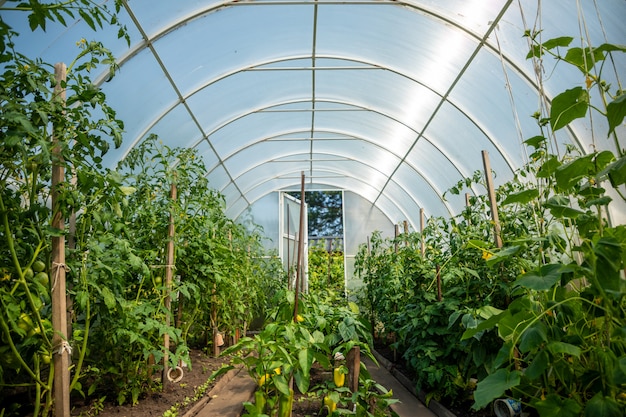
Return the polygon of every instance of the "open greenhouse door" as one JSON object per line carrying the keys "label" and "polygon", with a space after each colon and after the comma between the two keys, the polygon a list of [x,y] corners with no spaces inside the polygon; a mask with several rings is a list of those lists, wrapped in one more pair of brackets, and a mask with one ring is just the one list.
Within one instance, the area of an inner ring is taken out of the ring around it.
{"label": "open greenhouse door", "polygon": [[[293,289],[296,281],[298,249],[298,245],[301,238],[299,235],[301,206],[302,202],[298,199],[286,193],[280,193],[279,215],[280,217],[280,233],[281,239],[279,245],[279,252],[283,263],[283,267],[288,277],[288,288]],[[305,226],[302,238],[304,246],[304,254],[302,280],[300,290],[306,292],[308,289],[308,258],[306,255],[308,252],[308,228]],[[306,226],[308,222],[307,209],[305,203],[304,217],[303,221]]]}

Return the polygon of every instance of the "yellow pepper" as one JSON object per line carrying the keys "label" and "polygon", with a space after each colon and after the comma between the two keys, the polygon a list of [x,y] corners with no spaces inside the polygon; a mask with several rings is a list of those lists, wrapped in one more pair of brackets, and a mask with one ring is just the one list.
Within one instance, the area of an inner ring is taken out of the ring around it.
{"label": "yellow pepper", "polygon": [[329,414],[335,411],[336,409],[336,404],[329,396],[325,396],[327,397],[324,397],[324,404],[328,409],[329,410]]}
{"label": "yellow pepper", "polygon": [[339,387],[343,387],[343,386],[345,382],[345,375],[342,371],[341,367],[336,367],[338,368],[334,368],[333,375],[333,380],[336,386]]}
{"label": "yellow pepper", "polygon": [[261,387],[266,383],[266,380],[271,376],[268,374],[266,374],[261,377],[260,377],[258,381],[258,385]]}

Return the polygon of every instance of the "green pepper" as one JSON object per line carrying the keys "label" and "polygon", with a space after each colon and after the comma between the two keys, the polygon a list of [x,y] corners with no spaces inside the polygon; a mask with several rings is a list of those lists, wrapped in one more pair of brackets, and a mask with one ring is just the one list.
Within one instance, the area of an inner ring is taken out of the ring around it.
{"label": "green pepper", "polygon": [[265,396],[263,391],[256,391],[255,394],[255,404],[257,411],[261,414],[263,414],[265,410],[266,400]]}
{"label": "green pepper", "polygon": [[279,408],[278,417],[290,417],[291,415],[293,402],[294,392],[292,388],[288,391],[290,392],[289,396],[282,394],[280,395],[279,404]]}

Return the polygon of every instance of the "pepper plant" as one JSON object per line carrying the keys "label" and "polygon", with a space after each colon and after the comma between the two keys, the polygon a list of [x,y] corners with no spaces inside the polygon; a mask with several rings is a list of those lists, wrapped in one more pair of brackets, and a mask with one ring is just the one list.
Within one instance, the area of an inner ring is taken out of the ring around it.
{"label": "pepper plant", "polygon": [[[370,331],[365,321],[359,317],[356,305],[350,304],[346,307],[336,306],[339,301],[336,295],[326,294],[320,296],[305,293],[299,301],[297,320],[293,319],[295,296],[292,291],[283,291],[276,299],[277,307],[268,316],[268,323],[258,335],[244,338],[236,345],[225,350],[222,354],[237,354],[233,362],[243,364],[259,386],[255,396],[255,402],[245,404],[248,416],[279,416],[290,415],[295,388],[304,395],[312,390],[316,398],[324,399],[322,406],[334,415],[350,413],[349,411],[338,407],[338,404],[357,403],[357,399],[367,398],[363,403],[372,398],[371,385],[353,394],[345,385],[347,369],[342,360],[354,346],[359,346],[361,353],[375,361],[370,348]],[[311,386],[311,370],[315,362],[331,376],[320,385]],[[391,404],[391,393],[378,394],[381,400],[376,414],[358,414],[363,415],[387,415],[387,405]]]}

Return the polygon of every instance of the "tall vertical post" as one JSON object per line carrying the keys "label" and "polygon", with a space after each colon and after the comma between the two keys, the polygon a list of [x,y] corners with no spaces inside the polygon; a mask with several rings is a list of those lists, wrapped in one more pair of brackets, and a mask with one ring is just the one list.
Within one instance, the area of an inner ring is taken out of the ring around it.
{"label": "tall vertical post", "polygon": [[404,220],[403,225],[404,231],[404,235],[405,245],[408,245],[409,243],[408,234],[409,236],[409,225],[408,220]]}
{"label": "tall vertical post", "polygon": [[[286,253],[287,259],[287,281],[288,289],[289,289],[291,282],[291,272],[290,274],[291,269],[290,248],[290,213],[289,204],[286,204],[287,216],[287,230],[286,249],[287,255]],[[285,201],[284,197],[282,201]],[[284,243],[284,238],[283,241]]]}
{"label": "tall vertical post", "polygon": [[[51,293],[52,315],[52,324],[54,331],[52,342],[54,351],[53,357],[54,373],[53,387],[54,393],[54,413],[56,417],[70,417],[70,404],[69,397],[70,377],[69,366],[71,349],[67,341],[67,311],[66,288],[65,243],[64,235],[52,236],[51,249],[51,264],[52,289]],[[64,162],[62,154],[62,139],[54,134],[52,140],[53,144],[52,153],[52,175],[51,179],[53,216],[51,227],[60,230],[65,230],[65,223],[59,203],[60,194],[59,188],[64,180]],[[55,80],[54,99],[64,105],[66,98],[66,92],[63,86],[66,80],[66,65],[58,62],[55,66]]]}
{"label": "tall vertical post", "polygon": [[[171,322],[171,293],[174,263],[174,237],[175,233],[174,214],[174,202],[177,197],[177,191],[176,184],[172,182],[170,193],[171,207],[169,216],[168,235],[166,249],[165,289],[166,293],[164,301],[164,305],[166,312],[165,322],[166,326],[169,326]],[[169,369],[169,349],[170,341],[168,332],[165,332],[164,337],[164,347],[163,366],[162,383],[164,389],[169,381],[167,377]]]}
{"label": "tall vertical post", "polygon": [[332,253],[333,245],[332,238],[328,238],[327,241],[328,264],[327,267],[327,276],[328,288],[331,288],[332,284],[332,276],[331,272],[332,264]]}
{"label": "tall vertical post", "polygon": [[495,189],[493,183],[493,179],[488,152],[483,149],[482,154],[486,182],[490,206],[491,212],[491,216],[494,223],[494,230],[495,244],[497,248],[502,248],[503,245],[501,237],[501,230],[498,213],[497,204],[495,193]]}
{"label": "tall vertical post", "polygon": [[394,224],[394,252],[397,253],[398,251],[398,244],[397,240],[400,234],[400,227],[397,223],[395,226]]}
{"label": "tall vertical post", "polygon": [[420,207],[420,236],[421,254],[423,258],[425,255],[425,242],[424,238],[425,218],[424,209]]}
{"label": "tall vertical post", "polygon": [[294,311],[294,321],[297,322],[298,306],[298,302],[300,287],[302,284],[304,245],[304,238],[305,234],[304,230],[305,224],[304,225],[305,209],[305,176],[304,172],[301,172],[301,203],[300,208],[299,231],[300,238],[298,246],[297,266],[297,270],[295,290]]}

